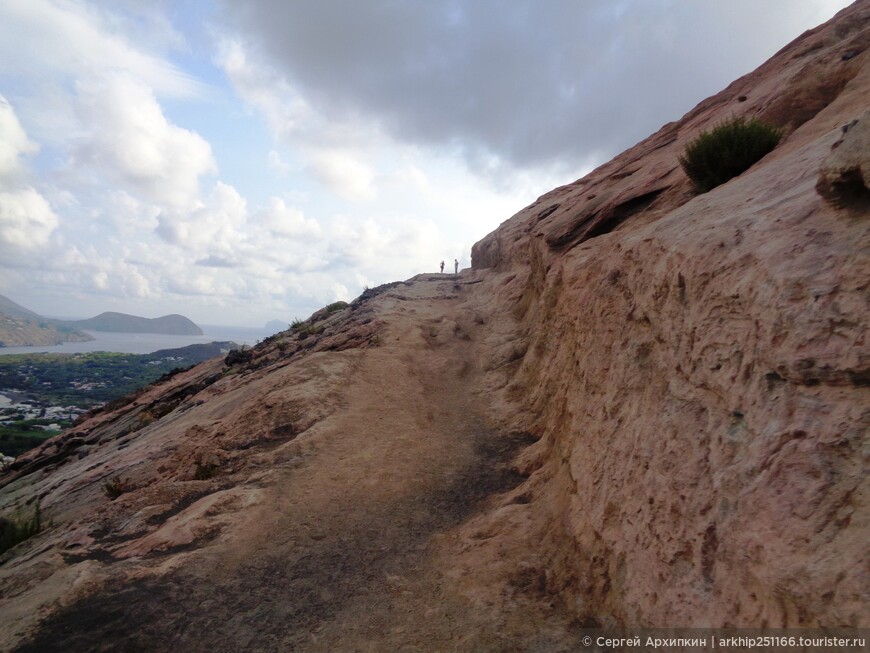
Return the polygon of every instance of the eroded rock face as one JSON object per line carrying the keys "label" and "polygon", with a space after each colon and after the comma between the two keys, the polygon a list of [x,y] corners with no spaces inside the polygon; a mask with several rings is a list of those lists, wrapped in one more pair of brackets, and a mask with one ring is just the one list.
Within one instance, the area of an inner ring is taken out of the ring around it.
{"label": "eroded rock face", "polygon": [[[870,34],[870,3],[860,2],[787,48],[759,69],[580,181],[547,194],[489,235],[484,243],[499,242],[499,255],[475,258],[504,320],[518,319],[522,355],[504,369],[504,406],[518,406],[509,417],[541,438],[522,458],[530,479],[514,525],[522,523],[547,552],[542,568],[544,591],[561,595],[581,619],[604,625],[868,626],[868,449],[870,434],[870,230],[868,206],[844,200],[846,186],[865,185],[867,100],[870,95],[870,60],[864,48]],[[811,115],[781,116],[783,125],[798,125],[770,156],[739,177],[703,196],[691,196],[673,166],[686,142],[701,129],[736,113],[755,116],[781,104],[779,93],[808,88],[799,71],[818,70],[843,82],[816,95]],[[607,234],[594,221],[622,207],[625,197],[630,209]],[[480,528],[498,529],[497,521],[483,519]]]}
{"label": "eroded rock face", "polygon": [[816,188],[820,195],[839,207],[848,207],[865,212],[870,208],[870,111],[862,116],[842,126],[842,136],[832,147],[832,152],[825,160],[822,166]]}

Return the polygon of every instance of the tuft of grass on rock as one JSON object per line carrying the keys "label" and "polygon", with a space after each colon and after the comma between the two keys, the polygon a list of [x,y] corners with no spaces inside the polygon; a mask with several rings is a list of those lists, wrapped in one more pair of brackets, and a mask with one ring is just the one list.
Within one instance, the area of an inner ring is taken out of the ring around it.
{"label": "tuft of grass on rock", "polygon": [[105,494],[113,501],[125,493],[134,489],[134,487],[127,481],[118,476],[117,476],[105,482],[104,487]]}
{"label": "tuft of grass on rock", "polygon": [[208,480],[215,477],[219,472],[219,465],[208,463],[202,464],[204,463],[197,462],[195,466],[194,476],[194,480]]}
{"label": "tuft of grass on rock", "polygon": [[231,366],[248,363],[253,359],[254,354],[253,350],[243,346],[242,348],[229,350],[224,360],[227,366]]}
{"label": "tuft of grass on rock", "polygon": [[17,515],[11,518],[0,517],[0,555],[22,542],[28,539],[41,531],[43,527],[40,502],[37,501],[34,508],[33,514],[29,516]]}
{"label": "tuft of grass on rock", "polygon": [[337,301],[330,304],[325,307],[328,314],[332,314],[349,306],[348,302],[342,301]]}
{"label": "tuft of grass on rock", "polygon": [[743,173],[777,146],[782,136],[782,131],[771,125],[754,118],[748,120],[742,117],[736,117],[719,124],[709,131],[703,132],[687,145],[685,152],[679,159],[681,165],[699,193],[704,193]]}

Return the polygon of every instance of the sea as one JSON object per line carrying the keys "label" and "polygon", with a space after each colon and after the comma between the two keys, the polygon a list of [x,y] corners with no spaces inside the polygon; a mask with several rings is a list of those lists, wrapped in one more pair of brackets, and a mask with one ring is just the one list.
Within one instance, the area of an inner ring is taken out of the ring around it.
{"label": "sea", "polygon": [[86,342],[71,342],[50,346],[12,347],[0,347],[0,356],[5,355],[48,352],[59,353],[115,352],[137,354],[147,354],[158,350],[178,348],[193,344],[204,343],[215,341],[231,341],[241,345],[253,345],[277,331],[270,329],[207,325],[199,325],[204,332],[203,336],[194,336],[86,331],[94,340]]}

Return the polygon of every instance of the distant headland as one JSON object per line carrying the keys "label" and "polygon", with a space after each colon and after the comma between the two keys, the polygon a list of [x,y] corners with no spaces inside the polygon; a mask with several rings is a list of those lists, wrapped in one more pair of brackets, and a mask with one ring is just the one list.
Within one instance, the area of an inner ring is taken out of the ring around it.
{"label": "distant headland", "polygon": [[83,330],[123,333],[143,333],[167,335],[203,335],[202,329],[185,316],[173,314],[155,318],[147,318],[115,312],[105,312],[92,318],[81,320],[61,320],[46,318],[16,303],[7,297],[0,295],[0,347],[53,345],[68,342],[82,342],[94,339]]}
{"label": "distant headland", "polygon": [[156,318],[147,318],[115,312],[104,312],[97,316],[85,320],[65,321],[59,323],[78,329],[98,331],[126,333],[146,333],[170,335],[203,335],[203,330],[188,318],[178,314],[172,314]]}

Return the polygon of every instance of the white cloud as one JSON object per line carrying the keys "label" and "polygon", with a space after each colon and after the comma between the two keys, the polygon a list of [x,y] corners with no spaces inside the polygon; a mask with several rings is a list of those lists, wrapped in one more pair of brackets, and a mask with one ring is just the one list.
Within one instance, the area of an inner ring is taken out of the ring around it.
{"label": "white cloud", "polygon": [[[314,111],[308,101],[288,82],[264,62],[252,60],[244,45],[238,41],[226,40],[221,43],[218,60],[240,97],[263,116],[272,133],[305,161],[307,170],[324,186],[346,200],[354,201],[371,200],[376,196],[375,171],[368,162],[373,158],[372,151],[384,143],[372,124],[361,123],[353,117],[341,119]],[[284,174],[290,169],[273,150],[269,155],[269,167]]]}
{"label": "white cloud", "polygon": [[110,284],[112,284],[114,293],[119,296],[141,299],[156,297],[157,295],[150,281],[137,266],[118,262],[110,272]]}
{"label": "white cloud", "polygon": [[77,86],[79,110],[83,124],[92,127],[88,140],[78,150],[78,157],[97,166],[101,172],[150,201],[180,208],[192,206],[198,197],[200,175],[216,172],[217,167],[209,143],[197,134],[170,123],[166,118],[151,89],[140,81],[125,74],[112,74],[101,78],[79,82]]}
{"label": "white cloud", "polygon": [[0,178],[11,176],[20,172],[22,164],[19,158],[24,155],[36,152],[39,148],[36,144],[29,140],[12,107],[4,96],[0,95]]}
{"label": "white cloud", "polygon": [[254,216],[253,220],[254,224],[268,231],[269,236],[283,238],[294,238],[308,240],[319,238],[321,234],[321,229],[317,221],[306,218],[299,209],[287,206],[282,198],[271,197],[268,206],[258,211]]}
{"label": "white cloud", "polygon": [[377,221],[371,218],[360,220],[341,218],[334,221],[329,231],[327,259],[330,271],[343,280],[354,273],[362,273],[366,279],[391,279],[408,277],[408,270],[419,272],[434,269],[434,259],[442,248],[442,234],[433,222],[407,215],[382,216]]}
{"label": "white cloud", "polygon": [[306,126],[316,120],[316,115],[305,100],[284,80],[268,67],[252,62],[243,45],[237,41],[229,39],[220,42],[217,62],[227,75],[236,91],[245,102],[262,113],[273,133],[282,138],[292,139],[304,133]]}
{"label": "white cloud", "polygon": [[92,279],[93,287],[98,290],[109,290],[109,276],[107,272],[103,271],[97,271],[92,274]]}
{"label": "white cloud", "polygon": [[132,300],[153,299],[158,297],[161,284],[159,271],[146,265],[125,260],[125,255],[130,254],[122,249],[114,255],[106,255],[100,248],[91,246],[83,247],[69,246],[58,253],[52,260],[44,262],[40,274],[47,285],[57,288],[74,288],[77,292],[94,293],[101,296]]}
{"label": "white cloud", "polygon": [[286,175],[292,168],[289,164],[283,161],[279,153],[274,150],[270,150],[268,154],[268,167],[280,175]]}
{"label": "white cloud", "polygon": [[355,154],[345,150],[329,148],[317,148],[311,147],[309,157],[311,170],[318,179],[328,187],[343,198],[355,201],[373,199],[376,195],[374,184],[374,171]]}
{"label": "white cloud", "polygon": [[38,146],[29,139],[10,103],[0,95],[0,257],[9,263],[18,264],[21,252],[32,252],[45,246],[58,225],[58,218],[43,195],[32,187],[19,185],[20,178],[26,176],[27,170],[20,157],[38,151]]}
{"label": "white cloud", "polygon": [[198,254],[221,253],[230,253],[240,241],[244,239],[244,225],[247,219],[247,203],[234,187],[219,181],[215,185],[210,196],[196,208],[191,210],[165,210],[158,217],[157,233],[167,242],[181,247]]}
{"label": "white cloud", "polygon": [[102,208],[107,217],[112,221],[118,233],[125,239],[134,239],[142,234],[156,230],[159,225],[158,218],[161,211],[159,206],[141,200],[122,190],[110,190],[102,196]]}
{"label": "white cloud", "polygon": [[353,297],[350,292],[346,286],[340,283],[336,283],[331,286],[330,291],[332,293],[332,297],[333,301],[350,301]]}
{"label": "white cloud", "polygon": [[181,295],[213,295],[217,293],[217,288],[213,278],[204,274],[194,274],[186,273],[181,276],[170,278],[167,283],[166,287],[168,291]]}
{"label": "white cloud", "polygon": [[413,164],[409,164],[399,169],[392,175],[393,179],[390,181],[396,181],[398,185],[410,187],[423,194],[429,194],[434,190],[428,177],[420,168]]}
{"label": "white cloud", "polygon": [[14,254],[16,249],[29,251],[46,245],[51,234],[58,225],[58,219],[43,196],[32,188],[0,192],[0,249],[4,249]]}
{"label": "white cloud", "polygon": [[188,97],[201,91],[202,87],[191,76],[159,57],[132,46],[128,40],[117,35],[118,31],[133,32],[132,28],[119,29],[118,13],[114,12],[101,12],[94,5],[66,0],[4,0],[0,5],[0,22],[3,26],[3,37],[0,41],[0,74],[39,80],[61,76],[74,77],[91,71],[112,69],[126,71],[159,93],[181,97]]}

